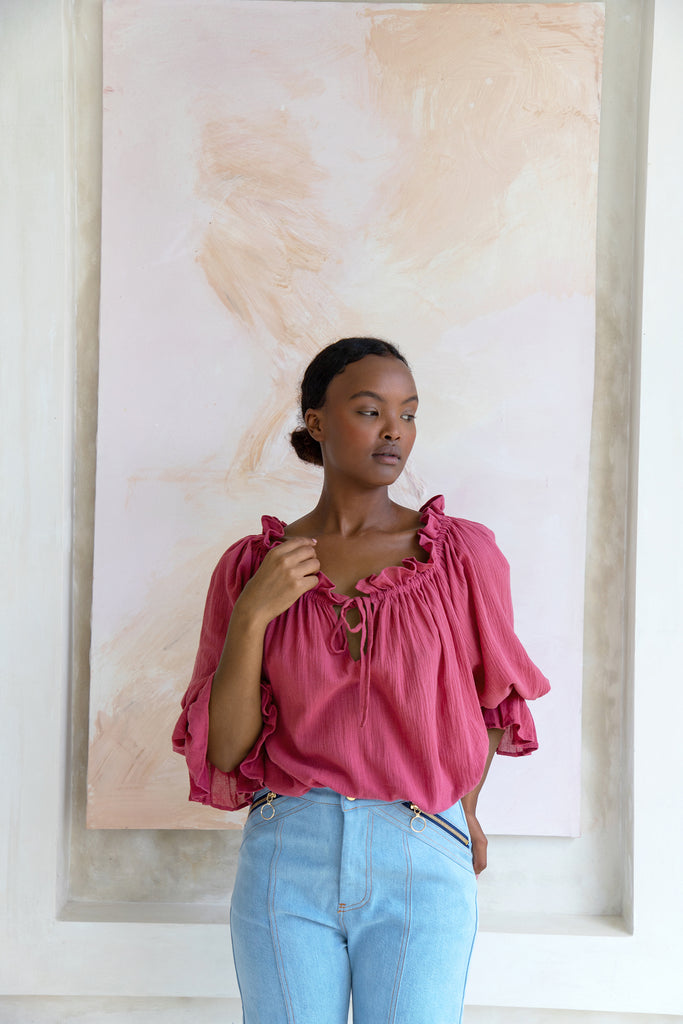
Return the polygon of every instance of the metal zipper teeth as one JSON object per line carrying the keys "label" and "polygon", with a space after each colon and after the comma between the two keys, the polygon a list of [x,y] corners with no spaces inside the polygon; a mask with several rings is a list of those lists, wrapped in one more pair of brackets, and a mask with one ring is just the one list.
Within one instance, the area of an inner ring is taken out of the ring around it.
{"label": "metal zipper teeth", "polygon": [[[469,848],[470,844],[469,837],[443,817],[437,814],[432,814],[419,810],[419,816],[430,821],[436,826],[442,829],[458,841],[463,845]],[[402,804],[410,810],[414,810],[414,806],[408,801],[404,801]]]}

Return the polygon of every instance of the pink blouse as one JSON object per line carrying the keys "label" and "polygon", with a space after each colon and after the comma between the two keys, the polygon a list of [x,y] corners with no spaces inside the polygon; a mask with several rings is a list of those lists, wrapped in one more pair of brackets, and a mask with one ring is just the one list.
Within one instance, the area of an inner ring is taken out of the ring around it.
{"label": "pink blouse", "polygon": [[[547,692],[550,684],[531,661],[514,632],[508,565],[486,526],[444,515],[444,499],[439,495],[422,506],[418,541],[429,557],[425,563],[411,557],[357,583],[358,597],[336,594],[333,583],[321,572],[318,584],[268,625],[264,642],[262,693],[263,730],[238,768],[224,773],[207,761],[208,706],[213,675],[221,655],[231,611],[240,592],[268,551],[284,538],[285,524],[270,515],[262,518],[262,533],[238,540],[222,556],[211,579],[194,671],[173,736],[174,750],[185,755],[190,775],[190,799],[232,811],[251,802],[254,793],[265,786],[281,795],[301,795],[313,787],[329,787],[350,797],[411,801],[430,814],[447,809],[479,782],[488,752],[487,727],[505,729],[498,753],[518,756],[538,748],[533,720],[525,702]],[[360,633],[360,660],[351,658],[345,631]],[[356,608],[361,620],[350,628],[347,615]]]}

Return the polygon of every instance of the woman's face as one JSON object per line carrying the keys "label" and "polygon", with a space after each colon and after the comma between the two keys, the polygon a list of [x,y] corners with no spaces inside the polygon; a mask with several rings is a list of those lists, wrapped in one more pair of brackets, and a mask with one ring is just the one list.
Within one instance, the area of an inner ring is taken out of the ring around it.
{"label": "woman's face", "polygon": [[398,478],[413,447],[416,432],[415,421],[418,401],[414,379],[407,366],[396,357],[369,355],[351,364],[331,380],[326,393],[324,405],[320,409],[307,411],[305,419],[308,429],[321,445],[325,471],[368,486],[388,485]]}

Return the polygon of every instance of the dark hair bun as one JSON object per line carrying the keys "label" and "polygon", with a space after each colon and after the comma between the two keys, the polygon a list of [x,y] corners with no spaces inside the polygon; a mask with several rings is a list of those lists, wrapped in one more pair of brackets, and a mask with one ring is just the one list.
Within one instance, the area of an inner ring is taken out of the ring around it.
{"label": "dark hair bun", "polygon": [[304,427],[293,430],[290,436],[291,443],[297,455],[302,461],[322,466],[323,462],[320,444],[311,436],[307,428]]}

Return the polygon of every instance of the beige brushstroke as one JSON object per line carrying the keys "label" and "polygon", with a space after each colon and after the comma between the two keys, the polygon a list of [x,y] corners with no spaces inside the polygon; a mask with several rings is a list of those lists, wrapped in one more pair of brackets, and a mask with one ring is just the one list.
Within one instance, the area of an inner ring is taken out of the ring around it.
{"label": "beige brushstroke", "polygon": [[210,284],[229,311],[247,326],[263,325],[271,336],[286,346],[300,341],[299,331],[293,332],[293,313],[301,311],[297,277],[302,274],[308,285],[310,275],[318,275],[329,255],[326,245],[329,233],[314,204],[314,186],[321,176],[298,125],[282,112],[256,124],[239,117],[205,126],[198,193],[211,204],[212,214],[198,258]]}
{"label": "beige brushstroke", "polygon": [[[342,305],[327,285],[323,272],[335,235],[316,201],[316,187],[325,174],[316,164],[303,128],[284,112],[276,112],[271,116],[248,120],[237,116],[208,123],[204,129],[197,192],[212,210],[198,258],[208,282],[231,314],[240,322],[254,344],[273,353],[273,378],[257,416],[244,430],[237,457],[230,471],[230,485],[235,487],[259,466],[274,431],[281,431],[291,409],[291,396],[295,394],[299,369],[322,345],[335,337]],[[296,88],[301,88],[301,76],[296,74]]]}
{"label": "beige brushstroke", "polygon": [[[184,827],[215,828],[239,827],[244,815],[231,815],[187,801],[189,786],[184,760],[171,751],[171,733],[180,711],[180,699],[189,680],[199,635],[203,602],[210,575],[220,552],[213,551],[181,561],[165,579],[155,581],[149,588],[147,603],[151,613],[136,616],[109,641],[100,645],[93,657],[93,670],[124,682],[115,693],[110,707],[97,711],[91,735],[88,764],[88,828],[164,828]],[[168,602],[169,592],[184,595],[181,601]],[[154,614],[154,610],[163,608],[164,614]]]}
{"label": "beige brushstroke", "polygon": [[[594,248],[598,116],[597,89],[601,68],[601,48],[604,14],[599,5],[515,5],[510,7],[491,5],[430,5],[420,10],[368,10],[368,62],[375,67],[373,103],[401,138],[399,164],[387,187],[384,207],[378,219],[378,231],[392,260],[429,283],[429,290],[444,298],[469,294],[468,317],[516,303],[529,293],[530,277],[535,289],[561,295],[594,292],[593,262],[579,257]],[[554,251],[560,258],[530,265],[519,260],[517,222],[521,214],[521,229],[535,238],[551,224],[559,224],[562,236],[555,239]],[[473,292],[481,291],[479,309],[473,302]],[[460,294],[457,281],[468,282]],[[593,154],[593,166],[584,154]],[[560,256],[570,254],[569,264]]]}
{"label": "beige brushstroke", "polygon": [[147,485],[151,482],[164,485],[181,485],[185,492],[185,500],[195,497],[198,490],[209,490],[214,492],[220,489],[225,480],[225,469],[215,465],[215,456],[202,459],[195,467],[179,466],[150,467],[140,468],[127,476],[125,507],[129,507],[132,498],[140,485]]}
{"label": "beige brushstroke", "polygon": [[[317,187],[327,175],[316,163],[303,127],[283,111],[269,117],[252,120],[236,117],[211,121],[204,129],[197,192],[211,206],[211,217],[197,258],[212,288],[255,345],[273,353],[272,381],[264,381],[264,396],[252,421],[242,431],[237,454],[226,474],[226,488],[235,495],[251,484],[254,473],[267,472],[275,480],[279,467],[267,459],[274,440],[286,433],[302,367],[325,344],[337,338],[352,321],[354,333],[367,333],[341,297],[334,278],[340,254],[346,243],[344,228],[325,217]],[[286,93],[296,94],[301,88],[301,75],[294,72],[291,82],[282,83]],[[413,498],[422,498],[414,487]]]}

